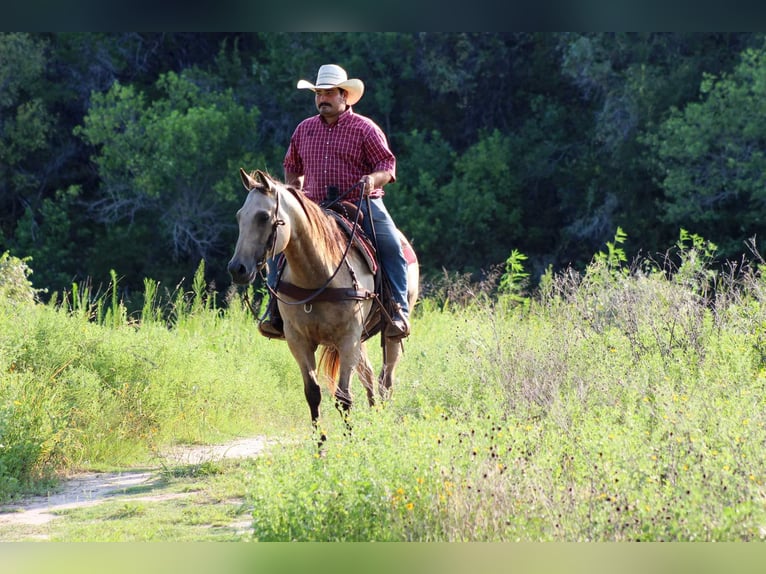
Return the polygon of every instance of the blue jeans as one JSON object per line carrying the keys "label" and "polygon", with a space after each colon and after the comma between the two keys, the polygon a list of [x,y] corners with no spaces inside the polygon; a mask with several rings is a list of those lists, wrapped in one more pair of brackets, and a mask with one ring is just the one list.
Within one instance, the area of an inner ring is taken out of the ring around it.
{"label": "blue jeans", "polygon": [[[401,308],[401,312],[405,317],[409,317],[409,306],[407,296],[407,264],[403,251],[399,234],[395,225],[381,198],[370,200],[372,218],[368,210],[367,200],[362,201],[362,209],[364,216],[362,228],[372,238],[372,224],[374,224],[378,260],[384,273],[390,284],[394,300]],[[275,258],[269,258],[268,263],[268,269],[267,284],[273,288],[276,284],[277,274],[277,267]]]}
{"label": "blue jeans", "polygon": [[372,238],[372,223],[374,227],[378,259],[382,269],[390,284],[394,300],[401,308],[401,312],[405,317],[409,317],[409,306],[407,296],[407,264],[402,247],[400,236],[393,220],[386,208],[382,198],[370,199],[369,205],[372,217],[368,211],[368,204],[367,200],[362,200],[362,210],[364,215],[363,226],[365,232]]}

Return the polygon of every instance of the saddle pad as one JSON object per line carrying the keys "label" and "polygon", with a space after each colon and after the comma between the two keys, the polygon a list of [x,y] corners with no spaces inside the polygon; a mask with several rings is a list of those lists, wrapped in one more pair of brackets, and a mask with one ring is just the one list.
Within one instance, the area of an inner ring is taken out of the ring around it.
{"label": "saddle pad", "polygon": [[417,257],[409,241],[402,235],[401,240],[402,247],[404,254],[405,259],[408,265],[411,265],[417,263]]}
{"label": "saddle pad", "polygon": [[[374,247],[367,236],[359,226],[353,236],[354,244],[363,256],[373,274],[377,273],[377,261],[376,252]],[[333,216],[338,224],[347,236],[351,237],[351,233],[353,229],[353,223],[336,211],[330,209],[325,212]]]}

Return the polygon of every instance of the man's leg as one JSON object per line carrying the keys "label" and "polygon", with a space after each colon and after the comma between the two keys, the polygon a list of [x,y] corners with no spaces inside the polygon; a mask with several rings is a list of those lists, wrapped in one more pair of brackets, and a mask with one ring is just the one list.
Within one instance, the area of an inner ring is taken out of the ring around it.
{"label": "man's leg", "polygon": [[[398,230],[384,204],[382,199],[372,199],[370,203],[371,214],[365,213],[364,226],[367,233],[371,232],[369,219],[372,219],[377,243],[379,263],[391,286],[392,296],[399,310],[392,316],[393,322],[386,330],[386,336],[403,337],[409,336],[409,305],[407,297],[407,263],[404,255]],[[367,204],[363,201],[363,210],[367,212]]]}

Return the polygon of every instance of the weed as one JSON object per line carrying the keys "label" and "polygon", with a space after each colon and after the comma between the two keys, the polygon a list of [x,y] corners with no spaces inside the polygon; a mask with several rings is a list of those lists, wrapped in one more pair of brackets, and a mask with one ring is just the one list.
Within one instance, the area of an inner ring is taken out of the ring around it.
{"label": "weed", "polygon": [[[613,243],[583,271],[547,272],[536,293],[524,294],[525,304],[504,304],[494,290],[499,272],[474,285],[468,277],[446,277],[418,307],[392,399],[370,410],[358,399],[351,412],[353,433],[328,408],[320,424],[328,437],[323,457],[316,452],[297,368],[286,346],[260,338],[247,308],[233,292],[222,312],[198,278],[192,292],[176,296],[171,315],[149,311],[146,321],[117,320],[91,301],[73,307],[30,304],[22,311],[0,302],[0,497],[10,498],[53,471],[96,464],[121,464],[148,458],[173,441],[197,443],[247,429],[300,438],[236,468],[215,463],[181,467],[166,478],[220,481],[235,471],[237,508],[252,510],[252,536],[263,541],[740,541],[762,539],[766,516],[761,500],[766,479],[766,418],[760,398],[766,390],[766,290],[758,257],[712,272],[714,246],[687,232],[664,258],[626,261],[620,246],[626,235],[619,230]],[[207,522],[225,530],[232,517],[190,506],[180,518],[191,526],[182,532],[164,522],[136,531],[131,540],[194,536],[192,527]],[[516,254],[504,285],[519,296],[524,260]],[[138,530],[137,509],[116,509]],[[120,538],[116,527],[99,534],[100,539]],[[120,303],[111,298],[107,308],[119,311]]]}

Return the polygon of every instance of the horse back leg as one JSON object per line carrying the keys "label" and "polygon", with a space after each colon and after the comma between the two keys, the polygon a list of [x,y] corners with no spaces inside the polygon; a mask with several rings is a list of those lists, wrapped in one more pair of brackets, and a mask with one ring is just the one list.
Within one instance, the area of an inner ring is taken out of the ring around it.
{"label": "horse back leg", "polygon": [[402,341],[398,338],[390,338],[386,337],[384,342],[383,353],[383,362],[378,381],[378,388],[380,397],[384,401],[390,398],[392,394],[395,380],[395,370],[401,356],[402,350]]}
{"label": "horse back leg", "polygon": [[371,407],[375,405],[374,384],[374,378],[373,369],[367,351],[365,343],[362,343],[360,359],[356,368],[356,372],[366,391],[368,402]]}
{"label": "horse back leg", "polygon": [[[335,392],[336,405],[343,418],[348,432],[351,429],[349,416],[353,401],[350,386],[351,379],[355,370],[358,373],[363,372],[365,362],[369,364],[365,350],[358,338],[353,337],[348,339],[337,349],[339,365],[337,386]],[[364,387],[372,386],[372,377],[365,383],[363,379]],[[368,399],[371,391],[372,390],[368,390]],[[369,369],[371,374],[371,366]]]}

